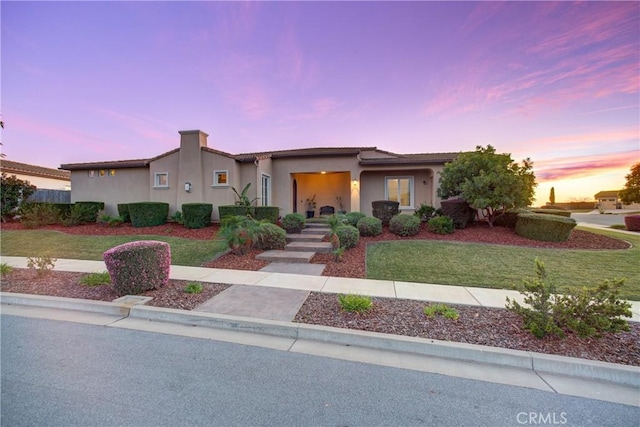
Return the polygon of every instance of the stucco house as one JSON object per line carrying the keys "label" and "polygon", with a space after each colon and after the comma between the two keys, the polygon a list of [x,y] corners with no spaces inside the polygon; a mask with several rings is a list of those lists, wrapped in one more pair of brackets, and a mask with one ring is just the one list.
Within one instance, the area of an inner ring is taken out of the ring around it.
{"label": "stucco house", "polygon": [[117,216],[117,204],[144,201],[167,202],[170,206],[170,214],[181,209],[181,204],[200,202],[214,204],[213,221],[219,220],[217,206],[234,204],[235,196],[232,187],[239,191],[250,182],[249,197],[256,200],[257,206],[279,206],[281,215],[293,212],[305,213],[308,199],[315,197],[315,216],[319,214],[320,207],[331,206],[336,210],[359,211],[371,216],[372,211],[371,202],[377,200],[398,200],[402,211],[411,212],[422,203],[440,206],[440,201],[437,195],[438,172],[449,162],[456,158],[457,153],[398,154],[368,147],[313,148],[238,154],[230,154],[207,146],[207,134],[199,130],[180,131],[180,144],[178,148],[149,159],[125,160],[85,163],[63,164],[59,168],[71,172],[72,201],[103,201],[108,214]]}
{"label": "stucco house", "polygon": [[621,200],[619,194],[620,190],[609,190],[605,191],[601,191],[595,194],[594,197],[596,200],[598,208],[599,207],[606,210],[619,209],[635,210],[640,209],[640,203],[633,203],[629,205],[625,205]]}
{"label": "stucco house", "polygon": [[59,190],[70,190],[70,172],[65,170],[61,170],[39,166],[18,162],[8,160],[4,158],[0,160],[0,172],[5,173],[9,176],[15,175],[19,179],[26,181],[40,189]]}

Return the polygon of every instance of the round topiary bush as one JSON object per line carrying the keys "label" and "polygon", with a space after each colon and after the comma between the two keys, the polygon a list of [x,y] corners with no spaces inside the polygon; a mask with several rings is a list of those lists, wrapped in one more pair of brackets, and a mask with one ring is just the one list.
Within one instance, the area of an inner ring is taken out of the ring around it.
{"label": "round topiary bush", "polygon": [[282,220],[282,225],[286,232],[291,234],[296,233],[300,233],[303,228],[305,227],[306,221],[305,217],[300,214],[296,213],[290,213],[286,214]]}
{"label": "round topiary bush", "polygon": [[640,215],[628,215],[624,217],[624,220],[627,231],[640,231]]}
{"label": "round topiary bush", "polygon": [[516,234],[534,240],[554,242],[564,242],[570,237],[572,229],[577,225],[574,219],[556,215],[551,215],[532,213],[519,213],[515,229]]}
{"label": "round topiary bush", "polygon": [[353,226],[349,225],[342,225],[337,228],[336,233],[339,239],[341,248],[348,249],[352,248],[356,246],[359,240],[360,234],[357,228]]}
{"label": "round topiary bush", "polygon": [[355,212],[350,212],[345,215],[345,217],[348,221],[350,226],[356,227],[359,220],[365,217],[366,216],[363,212],[353,211]]}
{"label": "round topiary bush", "polygon": [[361,236],[376,236],[382,234],[382,222],[380,219],[373,217],[364,217],[357,222],[357,227]]}
{"label": "round topiary bush", "polygon": [[257,233],[257,247],[262,250],[273,250],[284,249],[286,242],[286,234],[285,230],[272,223],[261,223],[258,228]]}
{"label": "round topiary bush", "polygon": [[145,291],[165,286],[169,280],[170,265],[171,257],[169,244],[165,242],[142,240],[123,244],[103,252],[103,258],[111,279],[111,284],[118,295],[139,294]]}
{"label": "round topiary bush", "polygon": [[421,220],[417,216],[408,214],[400,214],[391,218],[389,225],[389,230],[396,235],[405,237],[409,236],[417,235],[420,229]]}
{"label": "round topiary bush", "polygon": [[432,218],[428,221],[428,227],[430,231],[439,234],[450,234],[454,233],[454,229],[455,229],[453,220],[447,216],[440,216]]}
{"label": "round topiary bush", "polygon": [[399,202],[395,201],[385,200],[380,200],[376,201],[372,201],[372,215],[377,218],[381,220],[384,225],[388,225],[391,218],[399,213]]}

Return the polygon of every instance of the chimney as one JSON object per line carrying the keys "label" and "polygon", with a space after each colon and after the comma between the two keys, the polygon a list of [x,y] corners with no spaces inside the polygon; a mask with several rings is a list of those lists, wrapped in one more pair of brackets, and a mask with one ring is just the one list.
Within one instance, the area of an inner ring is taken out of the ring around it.
{"label": "chimney", "polygon": [[176,210],[181,210],[182,203],[203,203],[205,179],[202,168],[202,147],[207,147],[207,134],[199,130],[189,130],[187,131],[178,131],[181,137],[180,144],[178,172],[178,189]]}

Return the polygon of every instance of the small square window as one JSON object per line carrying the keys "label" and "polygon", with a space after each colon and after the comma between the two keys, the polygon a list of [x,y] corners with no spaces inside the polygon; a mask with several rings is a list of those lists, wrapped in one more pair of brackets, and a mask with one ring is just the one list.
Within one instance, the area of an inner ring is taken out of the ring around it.
{"label": "small square window", "polygon": [[228,171],[226,170],[216,170],[215,172],[214,170],[213,182],[213,186],[227,186],[229,185],[228,178]]}
{"label": "small square window", "polygon": [[88,173],[89,178],[94,178],[96,175],[96,171],[94,170],[89,170]]}
{"label": "small square window", "polygon": [[167,188],[169,187],[168,180],[168,175],[167,171],[162,173],[155,173],[154,178],[154,187],[157,188]]}
{"label": "small square window", "polygon": [[109,176],[115,176],[116,172],[116,170],[114,169],[110,169],[109,172]]}
{"label": "small square window", "polygon": [[103,177],[104,175],[105,177],[105,170],[99,170],[99,176]]}

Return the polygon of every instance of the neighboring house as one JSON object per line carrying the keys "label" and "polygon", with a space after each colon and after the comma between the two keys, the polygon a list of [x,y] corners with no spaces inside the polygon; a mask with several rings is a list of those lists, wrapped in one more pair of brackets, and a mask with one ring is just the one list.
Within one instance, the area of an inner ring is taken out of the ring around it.
{"label": "neighboring house", "polygon": [[315,196],[315,216],[322,206],[332,206],[335,210],[360,211],[368,215],[372,214],[371,202],[377,200],[398,200],[402,211],[411,213],[422,203],[439,206],[441,201],[437,196],[438,173],[443,169],[445,163],[456,159],[457,153],[426,154],[397,154],[369,147],[313,148],[238,154],[230,154],[207,147],[207,134],[198,130],[180,131],[180,144],[178,148],[149,159],[67,164],[61,165],[60,169],[71,171],[72,201],[103,201],[108,214],[117,215],[117,203],[152,201],[169,203],[171,213],[181,209],[181,204],[200,202],[214,204],[213,220],[218,220],[217,205],[234,205],[235,197],[232,187],[239,191],[250,182],[249,195],[259,205],[280,206],[282,215],[293,212],[304,214],[307,209],[306,200]]}
{"label": "neighboring house", "polygon": [[601,191],[594,195],[598,207],[602,209],[608,210],[617,209],[629,209],[636,210],[640,209],[640,203],[633,203],[629,205],[623,204],[619,196],[619,190],[612,190],[608,191]]}
{"label": "neighboring house", "polygon": [[71,175],[69,171],[49,168],[11,161],[4,159],[0,159],[0,172],[9,176],[14,175],[19,179],[28,181],[39,189],[58,190],[70,190],[71,179]]}

